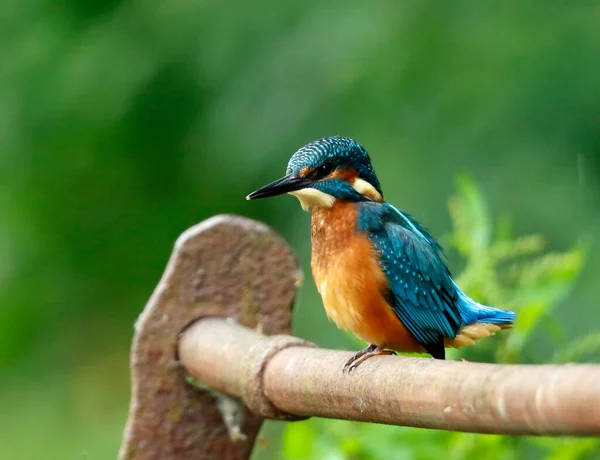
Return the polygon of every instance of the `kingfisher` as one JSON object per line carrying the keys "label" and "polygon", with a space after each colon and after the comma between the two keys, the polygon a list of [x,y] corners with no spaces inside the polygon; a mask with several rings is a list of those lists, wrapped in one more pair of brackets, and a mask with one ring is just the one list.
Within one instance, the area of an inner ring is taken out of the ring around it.
{"label": "kingfisher", "polygon": [[435,359],[445,359],[445,348],[473,345],[477,339],[489,336],[502,329],[511,327],[515,319],[514,312],[483,305],[473,300],[459,288],[446,264],[442,247],[424,226],[407,213],[384,201],[383,192],[366,149],[349,137],[328,137],[311,142],[295,152],[289,161],[285,176],[249,194],[247,200],[271,197],[288,193],[298,198],[303,209],[311,212],[311,266],[314,280],[329,319],[340,328],[351,332],[370,345],[353,356],[344,364],[342,372],[350,372],[371,357],[398,352],[427,352]]}

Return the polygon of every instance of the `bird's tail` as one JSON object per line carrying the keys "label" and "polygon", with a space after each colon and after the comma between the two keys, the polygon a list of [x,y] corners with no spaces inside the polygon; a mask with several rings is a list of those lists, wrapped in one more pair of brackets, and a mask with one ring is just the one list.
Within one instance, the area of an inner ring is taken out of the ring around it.
{"label": "bird's tail", "polygon": [[458,306],[463,320],[463,326],[478,322],[496,324],[500,326],[505,325],[509,327],[514,322],[516,315],[514,312],[484,305],[483,305],[475,301],[468,296],[457,287],[459,298]]}
{"label": "bird's tail", "polygon": [[458,305],[462,320],[463,325],[458,335],[453,339],[446,339],[446,346],[457,348],[467,345],[475,344],[475,340],[492,335],[501,329],[510,328],[517,315],[513,312],[483,305],[474,301],[464,293],[456,286],[459,296],[459,301]]}
{"label": "bird's tail", "polygon": [[477,322],[496,324],[500,326],[506,326],[510,327],[515,320],[516,314],[511,311],[482,305],[471,300],[471,304],[467,306],[468,312],[465,316],[470,316],[470,321],[465,322],[465,325],[471,324]]}

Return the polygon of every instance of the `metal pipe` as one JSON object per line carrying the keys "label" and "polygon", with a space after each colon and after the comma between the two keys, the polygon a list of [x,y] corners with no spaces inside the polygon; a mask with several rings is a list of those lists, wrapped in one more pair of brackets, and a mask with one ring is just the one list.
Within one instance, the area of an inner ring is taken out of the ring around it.
{"label": "metal pipe", "polygon": [[374,357],[349,374],[342,373],[342,365],[353,353],[313,348],[290,336],[265,336],[224,319],[208,318],[196,322],[182,334],[179,344],[179,360],[193,377],[219,392],[243,399],[252,410],[262,416],[281,418],[314,416],[398,425],[470,432],[521,435],[600,435],[600,365],[502,365],[389,356]]}

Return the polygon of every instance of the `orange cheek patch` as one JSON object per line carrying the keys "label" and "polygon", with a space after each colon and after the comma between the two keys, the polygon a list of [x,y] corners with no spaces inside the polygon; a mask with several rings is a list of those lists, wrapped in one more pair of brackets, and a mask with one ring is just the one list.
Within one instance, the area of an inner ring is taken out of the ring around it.
{"label": "orange cheek patch", "polygon": [[315,169],[307,167],[304,167],[300,169],[299,173],[299,177],[305,177],[311,173]]}
{"label": "orange cheek patch", "polygon": [[338,178],[346,181],[352,183],[359,175],[355,169],[351,168],[340,168],[332,172],[327,178]]}

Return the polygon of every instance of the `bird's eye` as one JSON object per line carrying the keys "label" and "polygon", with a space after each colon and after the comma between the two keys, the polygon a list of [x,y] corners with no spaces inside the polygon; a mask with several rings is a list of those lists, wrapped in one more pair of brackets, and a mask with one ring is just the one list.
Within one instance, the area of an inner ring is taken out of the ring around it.
{"label": "bird's eye", "polygon": [[312,171],[312,173],[310,174],[312,178],[317,179],[321,179],[327,176],[333,169],[333,164],[330,162],[325,162],[320,166]]}

